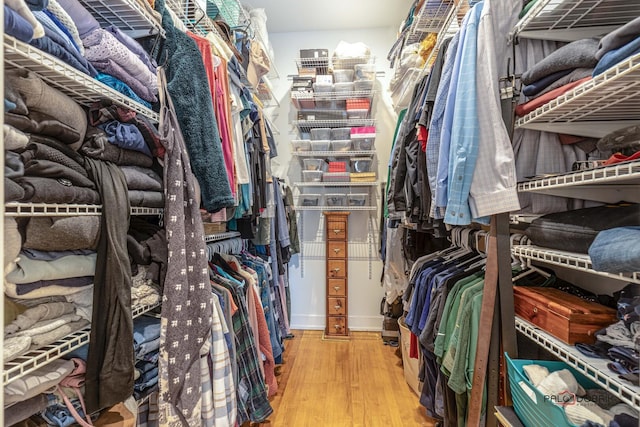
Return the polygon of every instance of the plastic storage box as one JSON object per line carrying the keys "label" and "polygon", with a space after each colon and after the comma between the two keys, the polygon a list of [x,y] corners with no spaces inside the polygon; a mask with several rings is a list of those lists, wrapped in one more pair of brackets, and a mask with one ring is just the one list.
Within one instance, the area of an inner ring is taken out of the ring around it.
{"label": "plastic storage box", "polygon": [[353,137],[352,140],[352,145],[354,150],[359,151],[368,151],[373,150],[374,144],[374,138],[366,137]]}
{"label": "plastic storage box", "polygon": [[322,178],[324,182],[349,182],[350,180],[350,174],[347,172],[328,172],[324,174],[323,174]]}
{"label": "plastic storage box", "polygon": [[367,193],[355,193],[353,194],[349,194],[347,197],[347,202],[348,206],[353,206],[360,207],[365,206],[367,205],[368,195]]}
{"label": "plastic storage box", "polygon": [[304,182],[318,182],[322,181],[323,173],[322,171],[313,171],[303,170],[302,173]]}
{"label": "plastic storage box", "polygon": [[330,140],[326,139],[327,140],[315,140],[311,141],[311,150],[314,151],[329,151],[330,147]]}
{"label": "plastic storage box", "polygon": [[313,158],[307,158],[303,159],[304,170],[311,171],[323,171],[326,164],[327,163],[323,160],[325,159]]}
{"label": "plastic storage box", "polygon": [[339,83],[352,82],[354,79],[354,70],[346,69],[342,69],[344,70],[334,70],[333,73],[334,81],[335,83]]}
{"label": "plastic storage box", "polygon": [[329,128],[315,128],[310,130],[311,140],[329,140],[331,137],[331,129]]}
{"label": "plastic storage box", "polygon": [[292,141],[293,150],[298,152],[309,151],[311,150],[311,141],[307,140],[296,140]]}
{"label": "plastic storage box", "polygon": [[334,90],[334,86],[333,84],[321,83],[315,83],[314,82],[313,87],[315,93],[324,93],[333,92]]}
{"label": "plastic storage box", "polygon": [[330,132],[331,138],[333,140],[346,140],[351,138],[351,128],[332,128]]}
{"label": "plastic storage box", "polygon": [[347,118],[350,119],[366,119],[368,116],[369,110],[367,109],[355,109],[351,110],[347,110]]}
{"label": "plastic storage box", "polygon": [[350,92],[354,91],[354,83],[350,82],[345,82],[341,83],[338,83],[334,84],[334,88],[335,92],[340,93]]}
{"label": "plastic storage box", "polygon": [[325,204],[325,205],[330,207],[339,206],[346,206],[346,196],[345,194],[333,193],[329,193],[324,196]]}
{"label": "plastic storage box", "polygon": [[299,202],[300,206],[318,206],[320,203],[321,195],[319,194],[313,194],[309,193],[311,194],[304,194],[300,195],[300,197]]}
{"label": "plastic storage box", "polygon": [[508,376],[512,395],[514,410],[522,422],[527,427],[551,426],[558,427],[578,427],[574,424],[570,423],[566,416],[563,408],[555,403],[536,388],[528,379],[522,368],[527,365],[536,364],[546,367],[551,372],[567,369],[573,374],[580,385],[585,389],[596,389],[600,387],[578,372],[564,362],[536,360],[511,359],[505,353],[505,358],[507,362]]}
{"label": "plastic storage box", "polygon": [[376,76],[375,64],[358,64],[354,66],[355,73],[354,71],[354,80],[374,80]]}
{"label": "plastic storage box", "polygon": [[332,140],[331,143],[331,150],[334,151],[349,151],[351,148],[351,140],[347,139],[348,140]]}
{"label": "plastic storage box", "polygon": [[359,91],[369,91],[373,90],[373,86],[374,82],[373,80],[357,80],[354,84],[354,90]]}
{"label": "plastic storage box", "polygon": [[354,158],[350,159],[351,169],[352,172],[360,173],[363,172],[370,172],[372,164],[372,159],[368,157],[361,157],[359,158]]}

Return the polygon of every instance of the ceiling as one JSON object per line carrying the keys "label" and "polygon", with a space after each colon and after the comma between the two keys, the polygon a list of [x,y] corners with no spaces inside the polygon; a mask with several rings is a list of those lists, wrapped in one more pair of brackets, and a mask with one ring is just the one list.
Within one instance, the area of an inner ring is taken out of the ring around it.
{"label": "ceiling", "polygon": [[242,3],[253,8],[264,8],[267,16],[267,29],[271,33],[309,31],[338,30],[386,27],[399,27],[402,20],[406,17],[413,0],[269,0],[242,0]]}

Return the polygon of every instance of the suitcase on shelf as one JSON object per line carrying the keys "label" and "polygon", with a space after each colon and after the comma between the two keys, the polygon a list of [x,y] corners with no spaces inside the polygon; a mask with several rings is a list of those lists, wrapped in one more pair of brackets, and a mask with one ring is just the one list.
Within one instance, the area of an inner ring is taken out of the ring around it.
{"label": "suitcase on shelf", "polygon": [[594,333],[598,330],[617,322],[616,311],[611,308],[584,300],[576,296],[551,288],[514,286],[514,294],[515,314],[532,323],[562,341],[570,345],[577,343],[595,343]]}

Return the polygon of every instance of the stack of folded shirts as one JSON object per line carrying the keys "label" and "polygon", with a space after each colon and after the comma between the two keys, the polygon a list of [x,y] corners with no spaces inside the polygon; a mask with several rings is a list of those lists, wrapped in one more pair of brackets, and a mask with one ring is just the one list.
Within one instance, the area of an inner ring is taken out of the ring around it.
{"label": "stack of folded shirts", "polygon": [[160,319],[148,316],[142,316],[134,320],[134,351],[136,362],[136,367],[134,389],[134,394],[137,400],[155,390],[158,382],[158,364],[160,340]]}
{"label": "stack of folded shirts", "polygon": [[516,109],[516,114],[520,116],[524,115],[590,79],[593,69],[598,62],[595,55],[598,48],[598,40],[593,38],[574,41],[558,49],[528,70],[522,75],[521,80],[524,85],[523,94],[534,101],[519,105]]}
{"label": "stack of folded shirts", "polygon": [[376,173],[374,172],[360,172],[358,173],[352,173],[350,174],[351,178],[351,182],[374,182],[376,179]]}
{"label": "stack of folded shirts", "polygon": [[600,42],[595,56],[598,62],[593,72],[594,77],[630,57],[640,53],[640,17],[638,17],[603,37]]}

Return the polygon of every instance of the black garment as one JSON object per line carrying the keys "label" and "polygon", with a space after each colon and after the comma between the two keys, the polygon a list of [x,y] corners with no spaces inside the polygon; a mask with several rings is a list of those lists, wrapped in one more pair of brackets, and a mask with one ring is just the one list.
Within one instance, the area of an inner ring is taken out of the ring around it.
{"label": "black garment", "polygon": [[92,316],[90,342],[87,363],[85,394],[87,409],[90,413],[112,406],[127,399],[133,392],[134,377],[133,322],[131,310],[131,270],[127,250],[126,238],[129,225],[130,207],[127,195],[126,181],[120,169],[113,164],[87,159],[90,175],[98,187],[103,203],[101,222],[101,232],[97,250],[97,261],[94,281],[93,310]]}

